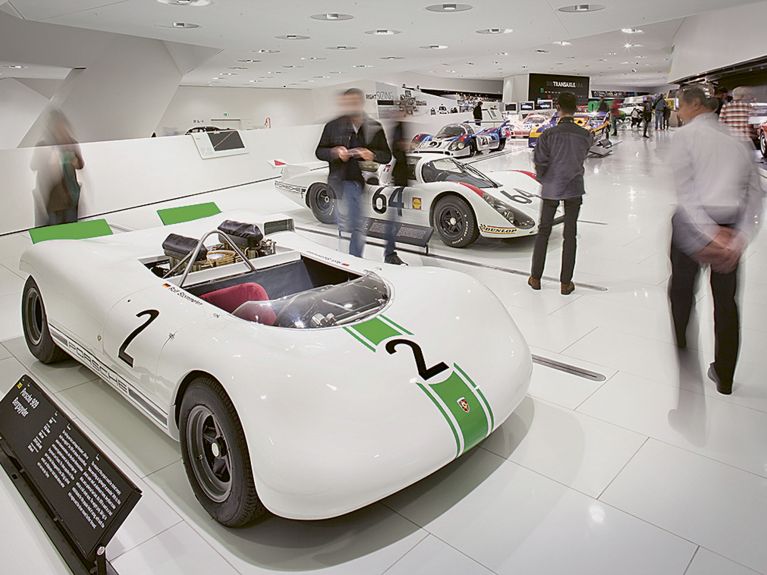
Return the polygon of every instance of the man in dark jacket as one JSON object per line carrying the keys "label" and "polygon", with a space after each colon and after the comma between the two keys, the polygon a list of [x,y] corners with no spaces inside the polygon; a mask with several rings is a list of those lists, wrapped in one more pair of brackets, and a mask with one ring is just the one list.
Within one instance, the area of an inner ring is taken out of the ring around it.
{"label": "man in dark jacket", "polygon": [[326,124],[316,150],[316,157],[329,163],[328,185],[339,202],[340,222],[340,230],[351,234],[349,253],[360,258],[364,252],[365,235],[364,220],[361,214],[361,199],[365,183],[361,163],[366,162],[388,163],[391,159],[391,154],[384,131],[380,123],[366,115],[364,111],[364,94],[360,89],[352,88],[340,95],[341,116]]}
{"label": "man in dark jacket", "polygon": [[[390,131],[391,145],[391,150],[394,161],[391,184],[395,187],[407,187],[409,182],[409,172],[407,160],[407,153],[410,147],[410,136],[406,120],[406,114],[402,111]],[[386,230],[386,243],[384,251],[384,262],[399,265],[407,265],[398,255],[396,251],[396,237],[397,212],[393,208],[390,212]]]}
{"label": "man in dark jacket", "polygon": [[475,121],[475,126],[481,126],[482,117],[482,102],[478,100],[473,110],[473,117]]}
{"label": "man in dark jacket", "polygon": [[531,273],[528,283],[533,290],[540,290],[548,243],[554,218],[561,200],[564,204],[565,215],[563,251],[560,279],[562,295],[570,295],[575,289],[572,279],[575,264],[577,221],[584,193],[584,163],[592,143],[592,137],[589,131],[576,125],[573,117],[577,109],[577,102],[574,94],[567,92],[560,94],[557,105],[560,118],[558,125],[543,132],[535,149],[534,158],[538,178],[542,185],[542,205],[539,227],[534,250]]}

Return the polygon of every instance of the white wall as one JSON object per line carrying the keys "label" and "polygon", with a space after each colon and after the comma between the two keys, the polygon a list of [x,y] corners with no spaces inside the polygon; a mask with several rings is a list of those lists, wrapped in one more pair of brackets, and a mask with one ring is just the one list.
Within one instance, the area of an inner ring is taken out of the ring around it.
{"label": "white wall", "polygon": [[455,78],[443,78],[424,75],[413,73],[404,72],[402,73],[382,74],[379,81],[401,86],[404,82],[408,87],[414,88],[418,85],[423,89],[442,90],[460,92],[471,92],[496,93],[500,96],[503,89],[503,80],[497,80],[469,79]]}
{"label": "white wall", "polygon": [[767,2],[759,2],[705,13],[686,18],[680,27],[674,39],[674,48],[669,80],[674,81],[764,56],[766,52],[765,27],[767,20]]}
{"label": "white wall", "polygon": [[14,79],[0,79],[0,149],[16,148],[48,103],[48,99],[37,92]]}
{"label": "white wall", "polygon": [[529,74],[522,74],[508,77],[504,79],[503,90],[503,101],[507,103],[528,101],[529,95]]}

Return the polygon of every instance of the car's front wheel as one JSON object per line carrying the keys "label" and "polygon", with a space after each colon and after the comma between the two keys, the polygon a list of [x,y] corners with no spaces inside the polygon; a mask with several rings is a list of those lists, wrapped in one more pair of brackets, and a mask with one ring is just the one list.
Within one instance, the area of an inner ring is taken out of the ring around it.
{"label": "car's front wheel", "polygon": [[180,412],[179,427],[183,461],[187,476],[198,501],[217,522],[229,527],[242,527],[267,513],[257,494],[244,432],[233,404],[219,383],[210,377],[200,376],[190,383],[183,396]]}
{"label": "car's front wheel", "polygon": [[506,145],[506,138],[501,138],[499,142],[499,147],[498,145],[497,151],[503,151]]}
{"label": "car's front wheel", "polygon": [[56,363],[68,358],[67,353],[57,346],[51,335],[47,319],[47,315],[40,290],[34,279],[30,275],[25,284],[22,296],[22,324],[25,338],[28,348],[34,357],[44,364]]}
{"label": "car's front wheel", "polygon": [[767,135],[763,130],[760,134],[759,142],[760,144],[760,149],[762,154],[764,158],[767,158]]}
{"label": "car's front wheel", "polygon": [[322,223],[329,224],[337,224],[337,215],[336,211],[337,209],[335,195],[328,184],[319,183],[311,186],[308,192],[308,202],[315,218]]}
{"label": "car's front wheel", "polygon": [[469,203],[461,197],[454,195],[448,195],[440,198],[434,208],[433,225],[443,242],[450,247],[463,248],[475,242],[479,235],[479,231],[475,215]]}

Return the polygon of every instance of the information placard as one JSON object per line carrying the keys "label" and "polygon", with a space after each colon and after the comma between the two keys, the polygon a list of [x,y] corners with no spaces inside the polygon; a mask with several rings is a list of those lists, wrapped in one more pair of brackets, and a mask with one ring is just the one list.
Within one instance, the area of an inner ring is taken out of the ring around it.
{"label": "information placard", "polygon": [[86,564],[95,564],[98,550],[106,545],[140,499],[141,492],[32,379],[25,374],[0,402],[0,445],[38,497]]}

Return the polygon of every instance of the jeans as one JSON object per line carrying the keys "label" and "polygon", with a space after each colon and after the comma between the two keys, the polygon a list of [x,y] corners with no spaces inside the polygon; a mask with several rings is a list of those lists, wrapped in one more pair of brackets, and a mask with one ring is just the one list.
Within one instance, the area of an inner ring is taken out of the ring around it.
{"label": "jeans", "polygon": [[[730,273],[717,273],[711,269],[710,280],[714,303],[715,337],[715,355],[714,368],[721,382],[725,384],[732,384],[736,366],[740,342],[740,326],[737,302],[738,267]],[[670,253],[672,272],[669,287],[669,296],[676,340],[679,346],[687,347],[686,333],[695,298],[694,294],[696,281],[700,270],[700,264],[691,257],[677,248],[672,244]]]}
{"label": "jeans", "polygon": [[613,116],[611,120],[612,128],[612,135],[617,135],[618,125],[618,118],[617,116]]}
{"label": "jeans", "polygon": [[362,186],[359,182],[353,181],[344,181],[342,184],[342,200],[339,204],[339,219],[340,231],[351,234],[349,250],[350,254],[357,257],[362,257],[364,251],[365,241],[365,220],[361,215]]}
{"label": "jeans", "polygon": [[664,123],[664,114],[663,110],[656,110],[655,113],[655,130],[659,130],[663,129]]}
{"label": "jeans", "polygon": [[648,137],[648,130],[650,126],[651,118],[651,116],[644,116],[643,120],[644,124],[644,131],[643,135]]}
{"label": "jeans", "polygon": [[[564,228],[563,251],[560,278],[560,283],[567,284],[572,281],[576,258],[577,238],[577,222],[582,202],[582,196],[563,200],[565,213],[564,222]],[[559,204],[559,200],[543,199],[538,233],[536,238],[532,262],[531,274],[532,278],[541,279],[544,270],[548,244],[554,218]]]}

